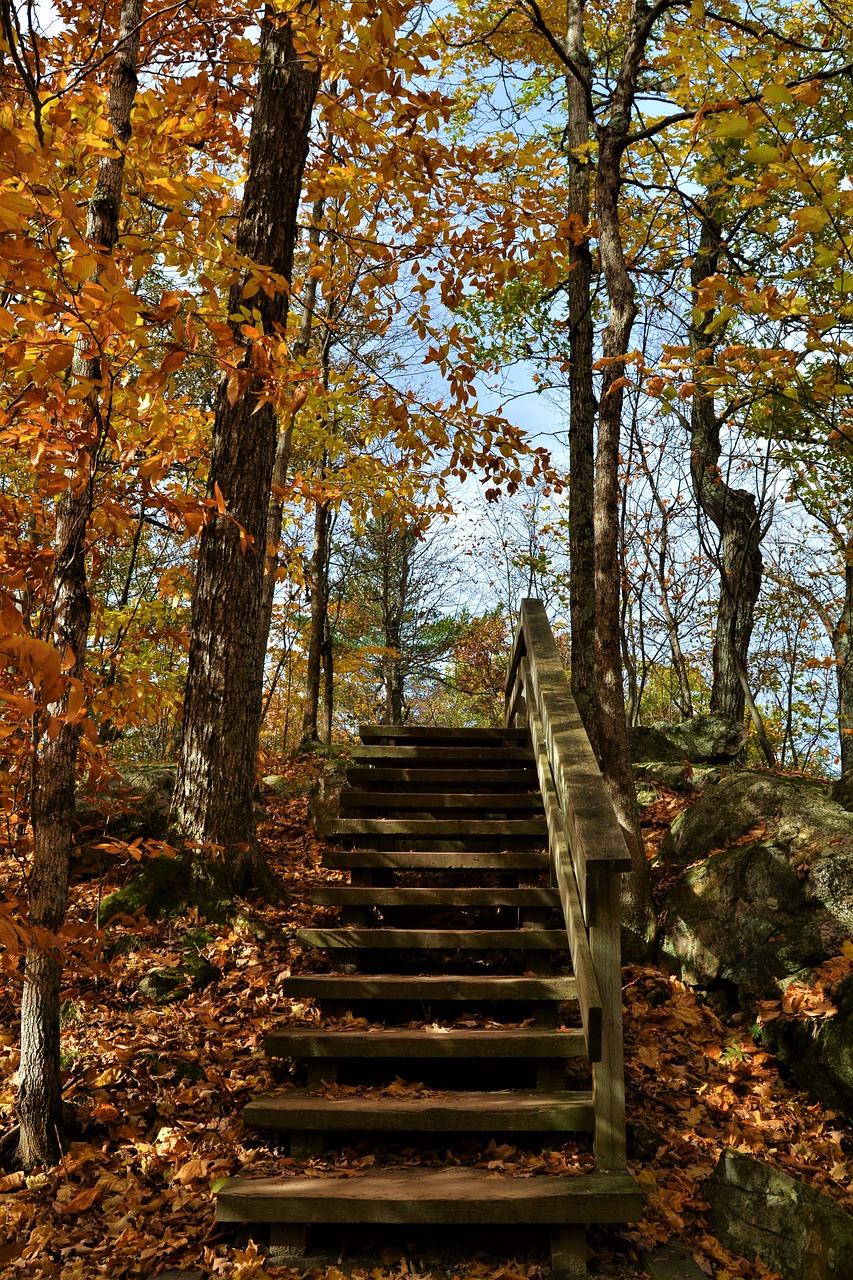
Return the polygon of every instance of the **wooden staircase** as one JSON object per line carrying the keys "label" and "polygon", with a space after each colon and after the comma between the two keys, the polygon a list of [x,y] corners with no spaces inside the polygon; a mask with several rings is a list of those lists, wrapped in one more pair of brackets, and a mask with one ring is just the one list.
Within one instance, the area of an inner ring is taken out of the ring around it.
{"label": "wooden staircase", "polygon": [[[449,1146],[465,1135],[512,1135],[524,1147],[559,1147],[570,1134],[592,1133],[596,1166],[572,1176],[515,1176],[449,1162],[445,1168],[379,1166],[361,1177],[234,1178],[217,1195],[217,1220],[269,1225],[271,1244],[304,1248],[308,1227],[336,1223],[409,1224],[533,1224],[550,1230],[553,1274],[585,1274],[585,1224],[634,1221],[643,1213],[639,1188],[626,1170],[619,958],[618,877],[629,866],[627,852],[568,687],[544,611],[539,601],[525,601],[512,656],[504,730],[377,726],[361,729],[327,866],[349,871],[351,883],[318,888],[315,904],[340,908],[340,927],[302,929],[298,939],[327,957],[335,971],[289,977],[284,993],[315,1002],[325,1017],[351,1011],[370,1028],[285,1027],[266,1038],[267,1054],[306,1062],[307,1087],[253,1099],[244,1111],[247,1126],[289,1134],[293,1155],[320,1154],[338,1135],[371,1134],[406,1149],[431,1134],[442,1134]],[[396,1078],[433,1085],[411,1094],[376,1094]],[[322,1092],[323,1082],[374,1086],[369,1094]],[[567,1063],[586,1074],[567,1088]]]}

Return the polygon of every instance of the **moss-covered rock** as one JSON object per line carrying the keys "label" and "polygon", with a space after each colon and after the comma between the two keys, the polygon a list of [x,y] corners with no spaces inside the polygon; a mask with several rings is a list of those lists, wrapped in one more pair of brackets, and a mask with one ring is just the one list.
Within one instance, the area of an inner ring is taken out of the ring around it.
{"label": "moss-covered rock", "polygon": [[120,915],[133,916],[140,912],[152,918],[180,914],[187,906],[194,906],[209,920],[225,922],[235,914],[236,906],[224,882],[224,875],[217,877],[218,867],[210,861],[210,876],[199,875],[200,859],[191,860],[180,855],[176,857],[158,856],[149,859],[128,884],[105,899],[101,906],[100,921],[102,925]]}
{"label": "moss-covered rock", "polygon": [[836,1013],[825,1018],[783,1019],[767,1022],[762,1028],[762,1043],[772,1050],[784,1065],[799,1087],[845,1115],[849,1120],[853,1120],[853,978],[847,978],[834,993]]}
{"label": "moss-covered rock", "polygon": [[175,782],[176,766],[165,764],[145,764],[141,765],[122,765],[102,790],[78,793],[76,822],[80,844],[110,838],[128,843],[138,839],[163,839],[166,834],[171,798]]}
{"label": "moss-covered rock", "polygon": [[663,762],[678,763],[686,760],[695,763],[715,764],[730,761],[741,753],[748,733],[742,726],[724,717],[704,714],[678,724],[660,723],[632,728],[630,738],[631,759],[634,763],[651,762]]}
{"label": "moss-covered rock", "polygon": [[205,957],[197,953],[189,952],[182,959],[177,967],[154,969],[141,980],[136,987],[139,993],[157,1004],[170,1004],[186,998],[192,990],[201,991],[220,977],[220,970]]}
{"label": "moss-covered rock", "polygon": [[705,1184],[704,1193],[709,1205],[709,1225],[716,1236],[726,1247],[753,1260],[760,1259],[773,1270],[780,1272],[783,1280],[849,1280],[853,1250],[853,1218],[832,1199],[769,1165],[726,1147],[712,1176]]}
{"label": "moss-covered rock", "polygon": [[[750,1014],[760,999],[777,999],[795,979],[811,985],[815,970],[853,938],[853,815],[834,801],[826,783],[745,771],[727,777],[675,821],[660,854],[683,873],[665,900],[661,940],[662,961],[689,982],[708,989],[723,988]],[[834,996],[838,1012],[823,1019],[787,1019],[768,1022],[761,1033],[802,1089],[853,1118],[853,983],[851,979]]]}
{"label": "moss-covered rock", "polygon": [[310,791],[309,800],[309,812],[317,833],[322,836],[328,836],[332,831],[340,814],[340,795],[346,784],[346,771],[349,761],[344,759],[328,760],[319,778]]}
{"label": "moss-covered rock", "polygon": [[644,761],[633,765],[633,773],[638,789],[638,799],[640,789],[647,790],[650,786],[661,785],[672,790],[690,793],[700,792],[717,783],[732,766],[728,765],[711,766],[707,765],[693,765],[689,760],[676,763],[669,761]]}
{"label": "moss-covered rock", "polygon": [[666,899],[662,940],[662,957],[688,981],[708,988],[720,982],[736,984],[744,1008],[759,998],[778,996],[792,976],[803,974],[838,952],[845,941],[853,937],[853,817],[829,798],[825,784],[804,779],[745,772],[728,776],[676,820],[661,847],[660,856],[685,872]]}

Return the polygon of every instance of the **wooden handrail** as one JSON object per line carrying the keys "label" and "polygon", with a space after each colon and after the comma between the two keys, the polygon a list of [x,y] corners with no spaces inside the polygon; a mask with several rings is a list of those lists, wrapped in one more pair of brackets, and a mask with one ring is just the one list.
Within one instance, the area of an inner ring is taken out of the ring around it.
{"label": "wooden handrail", "polygon": [[538,599],[524,599],[513,645],[506,687],[506,725],[523,722],[530,733],[547,822],[552,873],[560,895],[575,975],[589,1058],[593,1065],[596,1164],[603,1171],[625,1169],[624,1073],[621,1000],[620,937],[620,875],[631,868],[629,851],[569,686],[543,604]]}

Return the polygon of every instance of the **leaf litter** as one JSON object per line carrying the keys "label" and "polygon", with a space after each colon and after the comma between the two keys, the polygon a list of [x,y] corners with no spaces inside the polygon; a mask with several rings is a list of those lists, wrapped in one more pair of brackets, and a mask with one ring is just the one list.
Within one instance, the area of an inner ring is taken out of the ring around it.
{"label": "leaf litter", "polygon": [[[291,1157],[243,1127],[242,1108],[253,1094],[297,1087],[261,1050],[265,1033],[281,1023],[320,1023],[316,1008],[281,995],[282,977],[323,967],[323,959],[299,948],[294,930],[335,914],[309,905],[314,886],[343,879],[320,865],[323,845],[310,829],[303,797],[270,800],[261,835],[292,900],[283,908],[250,907],[229,926],[213,924],[191,912],[185,919],[151,923],[138,919],[110,925],[103,936],[109,963],[81,964],[66,974],[62,1042],[64,1089],[72,1138],[59,1165],[27,1177],[12,1166],[17,1028],[10,1011],[20,1004],[16,973],[5,970],[0,1033],[0,1105],[6,1126],[6,1170],[0,1174],[0,1277],[33,1280],[89,1280],[89,1276],[153,1277],[165,1268],[194,1268],[211,1277],[341,1280],[339,1267],[279,1265],[252,1242],[241,1244],[213,1221],[215,1188],[235,1174],[356,1178],[383,1164],[438,1166],[449,1162],[483,1168],[498,1177],[577,1176],[594,1164],[587,1146],[570,1142],[543,1152],[475,1138],[446,1148],[383,1147],[365,1140],[320,1157]],[[726,1145],[759,1157],[813,1185],[853,1212],[853,1130],[842,1118],[787,1086],[752,1034],[723,1020],[684,985],[651,966],[625,970],[626,1081],[629,1123],[653,1134],[654,1159],[629,1163],[645,1194],[646,1214],[640,1226],[589,1229],[590,1273],[633,1280],[644,1275],[638,1255],[673,1239],[688,1246],[704,1272],[717,1280],[770,1280],[772,1272],[727,1252],[708,1230],[702,1187]],[[392,1251],[346,1263],[351,1280],[415,1280],[424,1275],[476,1280],[541,1280],[547,1264],[474,1255],[424,1262]],[[153,969],[176,966],[189,948],[204,956],[220,973],[214,984],[170,1005],[155,1005],[137,991],[137,982]],[[387,1086],[359,1087],[324,1083],[313,1091],[327,1096],[406,1097],[443,1095],[400,1077]],[[85,880],[73,888],[70,918],[85,926],[93,920],[99,886]],[[830,1001],[832,984],[851,971],[853,949],[819,974],[814,999]],[[653,834],[674,817],[679,803],[666,795],[645,814]],[[364,1029],[365,1021],[347,1014],[324,1025]],[[283,765],[303,781],[311,763]],[[12,893],[18,869],[3,866]],[[457,1023],[487,1027],[488,1020],[471,1017]]]}

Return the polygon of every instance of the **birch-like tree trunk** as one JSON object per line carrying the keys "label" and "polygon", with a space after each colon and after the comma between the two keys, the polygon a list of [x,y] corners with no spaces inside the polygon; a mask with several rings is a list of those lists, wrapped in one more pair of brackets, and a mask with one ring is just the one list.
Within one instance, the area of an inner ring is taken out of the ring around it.
{"label": "birch-like tree trunk", "polygon": [[[107,423],[98,388],[101,378],[101,353],[79,345],[72,368],[77,379],[93,385],[84,405],[78,466],[57,502],[50,604],[50,638],[62,654],[74,655],[69,675],[74,681],[83,679],[91,609],[86,570],[86,541],[94,498],[95,477]],[[32,945],[27,951],[21,1018],[21,1060],[18,1075],[17,1111],[20,1128],[19,1157],[25,1169],[55,1163],[61,1152],[62,1116],[59,1019],[62,964],[58,947]],[[75,777],[80,734],[79,724],[67,722],[68,695],[48,708],[60,727],[55,736],[45,735],[35,767],[32,799],[33,863],[30,878],[29,916],[31,924],[56,935],[65,921],[75,799]],[[143,0],[124,0],[110,82],[108,112],[117,145],[114,153],[100,158],[96,185],[87,207],[86,239],[103,256],[91,278],[96,283],[117,240],[124,175],[124,154],[131,132],[131,112],[135,96]]]}

